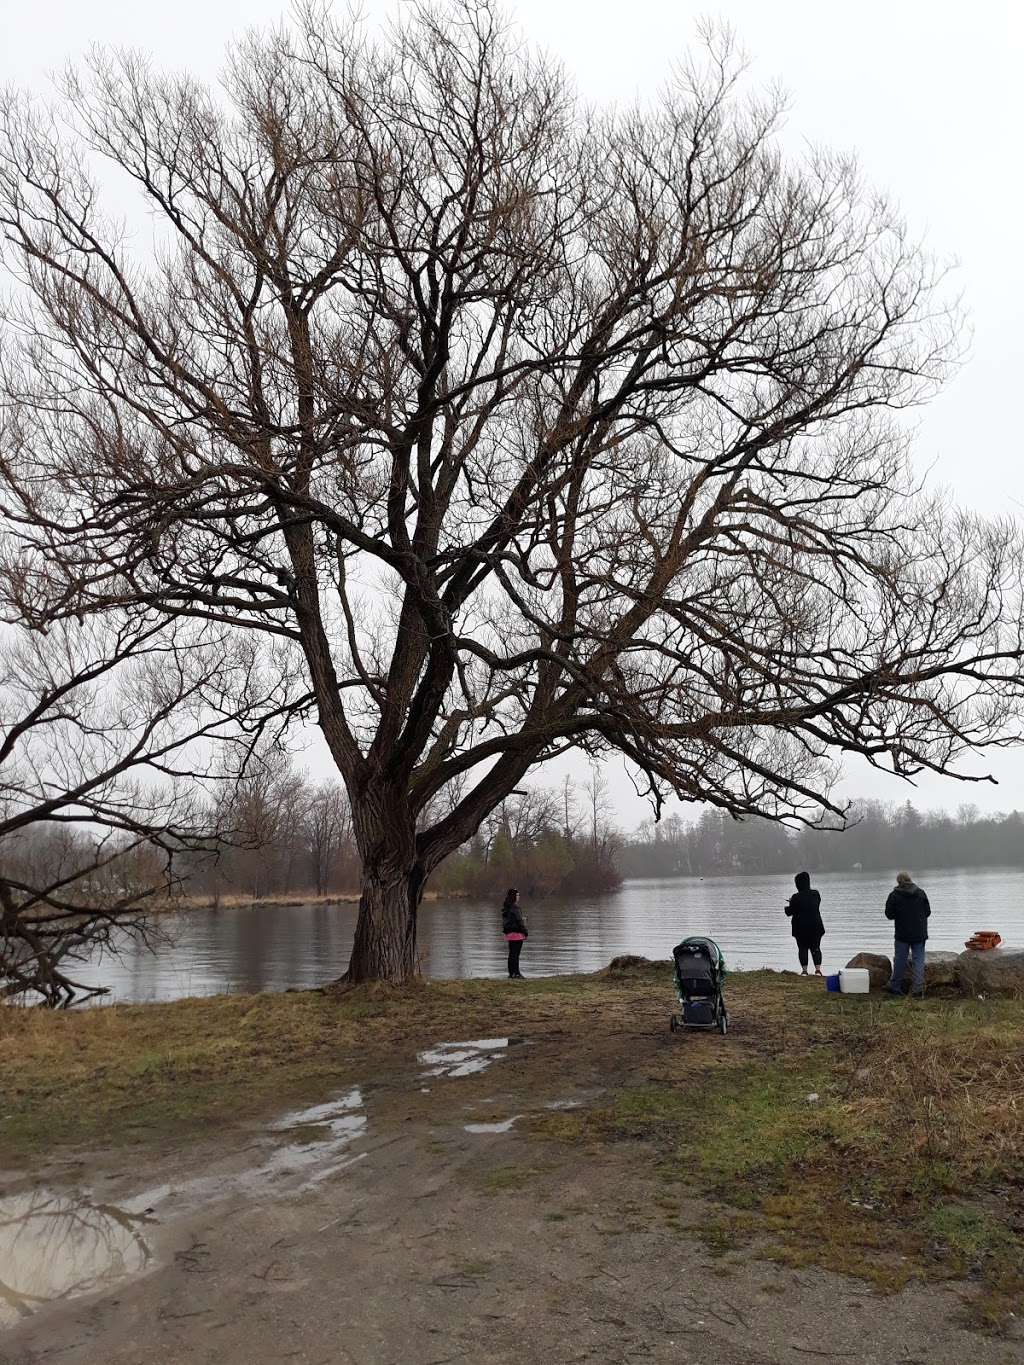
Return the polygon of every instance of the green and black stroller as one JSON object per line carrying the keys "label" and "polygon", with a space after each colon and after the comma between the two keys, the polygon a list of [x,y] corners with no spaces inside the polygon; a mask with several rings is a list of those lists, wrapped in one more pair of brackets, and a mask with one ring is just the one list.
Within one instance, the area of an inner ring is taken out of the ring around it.
{"label": "green and black stroller", "polygon": [[718,1030],[724,1036],[728,1027],[728,1016],[721,988],[726,975],[725,963],[718,945],[711,939],[704,937],[689,937],[673,949],[675,973],[674,978],[681,1013],[670,1016],[670,1029],[674,1032],[680,1029]]}

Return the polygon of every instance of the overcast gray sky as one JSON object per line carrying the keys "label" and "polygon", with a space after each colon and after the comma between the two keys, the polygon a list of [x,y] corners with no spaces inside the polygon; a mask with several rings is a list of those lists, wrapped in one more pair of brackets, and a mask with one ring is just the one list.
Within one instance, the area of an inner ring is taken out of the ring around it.
{"label": "overcast gray sky", "polygon": [[[900,201],[913,233],[925,236],[935,254],[954,259],[972,330],[969,360],[952,385],[921,415],[916,462],[964,502],[988,513],[1024,515],[1024,462],[1015,405],[1024,372],[1024,269],[1021,264],[1022,182],[1020,146],[1024,125],[1024,4],[1019,0],[976,0],[968,6],[924,0],[863,0],[853,7],[812,0],[724,0],[716,4],[658,0],[520,0],[508,6],[527,37],[565,61],[585,97],[621,103],[657,90],[692,40],[700,15],[718,15],[730,23],[752,60],[755,81],[779,80],[792,96],[786,141],[795,150],[806,140],[855,151],[868,178]],[[228,41],[247,26],[276,23],[288,9],[276,0],[188,0],[123,3],[119,0],[50,0],[46,5],[10,4],[5,12],[0,78],[42,91],[49,71],[82,54],[93,43],[141,47],[163,64],[214,79]],[[988,810],[1024,809],[1024,751],[979,757],[973,770],[994,772],[1001,785],[970,785],[930,779],[916,791],[862,767],[850,769],[845,788],[852,794],[951,807],[966,799]],[[646,813],[616,769],[608,772],[623,822],[632,825]],[[358,7],[371,19],[395,10],[383,0],[366,0]]]}

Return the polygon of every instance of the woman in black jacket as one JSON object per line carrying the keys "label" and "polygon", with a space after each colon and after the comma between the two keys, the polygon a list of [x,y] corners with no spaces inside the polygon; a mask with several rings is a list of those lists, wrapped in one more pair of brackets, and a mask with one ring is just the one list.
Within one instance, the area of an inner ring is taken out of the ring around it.
{"label": "woman in black jacket", "polygon": [[785,912],[792,920],[792,935],[796,939],[802,974],[808,975],[808,955],[812,956],[816,975],[821,975],[822,957],[820,943],[825,931],[820,912],[820,892],[811,889],[809,874],[801,871],[795,876],[796,891],[785,908]]}
{"label": "woman in black jacket", "polygon": [[508,975],[510,979],[522,979],[522,974],[519,969],[519,960],[523,942],[529,934],[519,904],[519,890],[513,887],[507,891],[502,907],[502,930],[508,945]]}

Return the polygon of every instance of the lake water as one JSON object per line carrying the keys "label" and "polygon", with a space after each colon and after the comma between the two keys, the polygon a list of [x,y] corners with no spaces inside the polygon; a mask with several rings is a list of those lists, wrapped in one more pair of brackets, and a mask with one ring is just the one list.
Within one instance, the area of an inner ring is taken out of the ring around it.
{"label": "lake water", "polygon": [[[521,964],[526,976],[595,971],[623,952],[666,960],[679,939],[696,933],[718,941],[730,969],[797,968],[796,948],[782,907],[794,888],[790,878],[774,876],[632,880],[612,895],[535,902],[522,897],[530,931]],[[111,986],[114,1000],[148,1001],[231,991],[254,992],[316,986],[340,975],[347,966],[355,923],[356,906],[260,906],[195,912],[162,919],[168,940],[154,951],[131,943],[119,958],[106,955],[78,973],[83,978]],[[919,872],[932,906],[929,948],[960,951],[969,935],[979,929],[997,929],[1006,944],[1024,947],[1024,873],[1020,869]],[[425,976],[440,978],[505,975],[505,948],[497,903],[447,900],[423,905],[418,942]],[[816,876],[827,933],[822,943],[825,971],[836,970],[858,951],[892,952],[892,928],[882,913],[893,877],[874,873],[835,873]]]}

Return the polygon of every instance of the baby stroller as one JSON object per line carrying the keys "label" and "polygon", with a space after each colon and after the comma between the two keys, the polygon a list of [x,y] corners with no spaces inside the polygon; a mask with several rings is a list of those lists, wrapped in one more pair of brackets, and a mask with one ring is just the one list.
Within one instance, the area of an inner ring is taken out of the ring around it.
{"label": "baby stroller", "polygon": [[721,989],[726,973],[724,961],[719,946],[707,937],[689,937],[674,948],[675,983],[681,1014],[670,1016],[670,1028],[673,1033],[678,1029],[692,1029],[717,1030],[725,1036],[728,1026],[728,1016]]}

